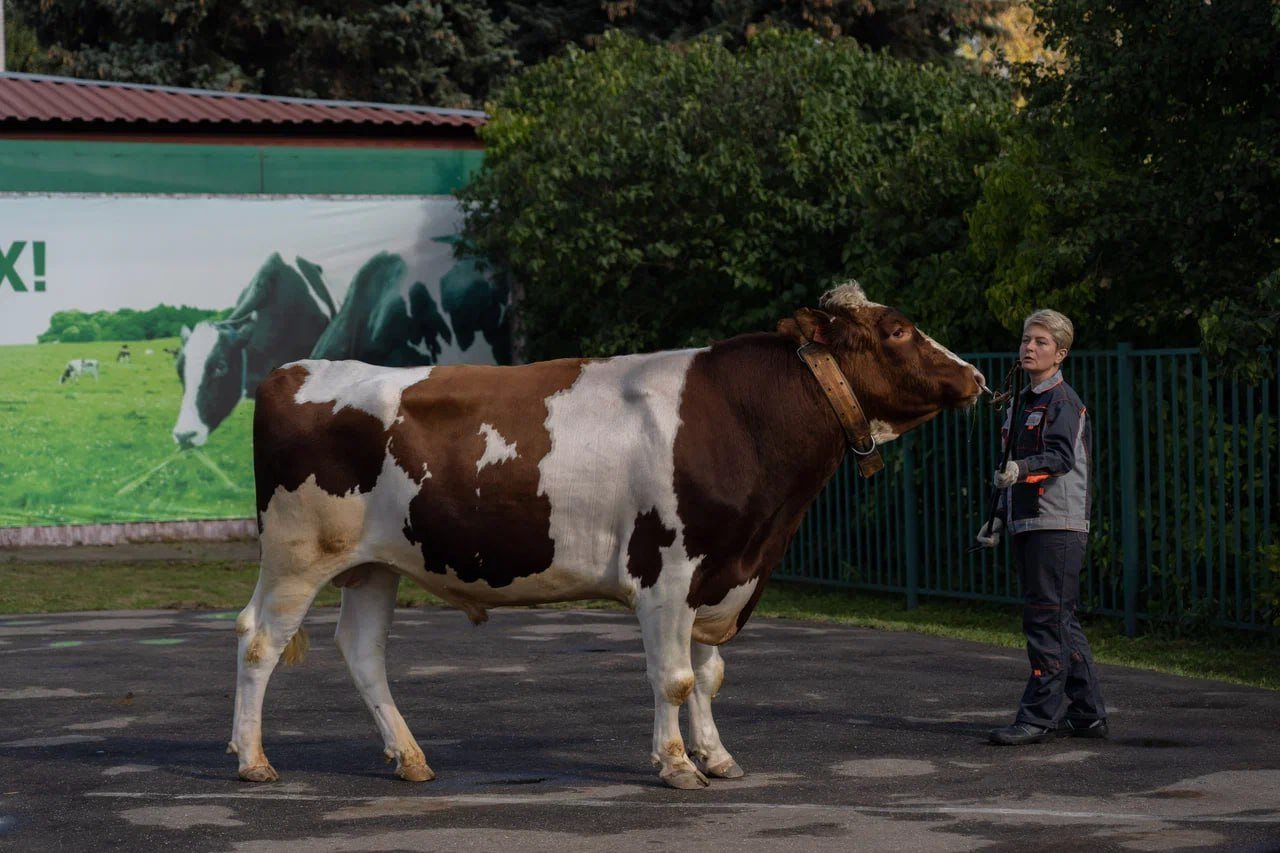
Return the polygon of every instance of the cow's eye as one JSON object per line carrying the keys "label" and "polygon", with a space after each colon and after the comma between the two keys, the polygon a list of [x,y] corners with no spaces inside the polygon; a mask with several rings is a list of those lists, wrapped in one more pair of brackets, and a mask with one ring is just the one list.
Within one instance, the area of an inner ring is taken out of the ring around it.
{"label": "cow's eye", "polygon": [[899,327],[892,332],[892,337],[896,339],[902,339],[906,337],[908,333],[905,328]]}
{"label": "cow's eye", "polygon": [[226,375],[228,369],[225,362],[219,362],[214,365],[213,374],[216,379]]}

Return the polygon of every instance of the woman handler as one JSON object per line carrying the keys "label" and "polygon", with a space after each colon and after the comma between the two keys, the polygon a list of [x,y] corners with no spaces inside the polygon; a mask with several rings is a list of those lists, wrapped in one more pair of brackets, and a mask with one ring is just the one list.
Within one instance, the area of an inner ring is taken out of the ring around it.
{"label": "woman handler", "polygon": [[1004,426],[1006,440],[1012,442],[1010,461],[994,475],[994,486],[1003,490],[998,515],[978,532],[978,542],[993,548],[1006,528],[1012,535],[1011,545],[1023,592],[1023,625],[1031,671],[1014,723],[989,732],[990,741],[1006,746],[1041,742],[1056,736],[1103,738],[1108,734],[1106,713],[1090,649],[1076,615],[1081,570],[1086,551],[1090,512],[1090,432],[1086,410],[1075,391],[1064,381],[1060,368],[1075,338],[1071,320],[1055,310],[1039,310],[1025,320],[1019,356],[1029,384],[1022,392],[1020,411],[1011,413]]}

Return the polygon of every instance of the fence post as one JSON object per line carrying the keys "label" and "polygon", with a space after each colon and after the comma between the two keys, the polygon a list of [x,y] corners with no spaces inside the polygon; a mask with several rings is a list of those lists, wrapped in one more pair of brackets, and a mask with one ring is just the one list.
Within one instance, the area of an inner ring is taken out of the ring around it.
{"label": "fence post", "polygon": [[914,482],[915,465],[913,447],[914,443],[913,436],[909,433],[901,437],[902,485],[900,510],[902,514],[903,522],[906,594],[906,608],[910,610],[918,607],[919,565],[919,534]]}
{"label": "fence post", "polygon": [[1117,346],[1119,459],[1121,528],[1120,535],[1123,575],[1124,629],[1127,636],[1135,636],[1137,632],[1138,552],[1136,448],[1136,430],[1134,410],[1132,346],[1128,343],[1121,343]]}

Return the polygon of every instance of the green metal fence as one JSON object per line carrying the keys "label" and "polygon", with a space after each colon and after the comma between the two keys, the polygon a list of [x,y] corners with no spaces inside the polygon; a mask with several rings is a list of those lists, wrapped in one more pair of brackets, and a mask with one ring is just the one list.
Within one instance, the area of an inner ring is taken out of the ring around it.
{"label": "green metal fence", "polygon": [[[1207,624],[1280,633],[1280,503],[1275,492],[1280,479],[1280,378],[1253,386],[1220,378],[1196,349],[1135,350],[1123,344],[1117,350],[1072,352],[1064,373],[1089,408],[1093,429],[1093,499],[1089,559],[1082,577],[1082,608],[1123,618],[1130,635],[1145,621],[1172,622],[1190,630]],[[969,412],[947,413],[884,448],[886,471],[864,482],[846,461],[807,515],[778,572],[779,577],[905,594],[909,608],[923,595],[1008,602],[1020,600],[1009,547],[966,553],[986,513],[989,480],[998,460],[1000,415],[985,402]],[[1003,377],[1012,363],[1012,354],[980,353],[963,356],[990,377]]]}

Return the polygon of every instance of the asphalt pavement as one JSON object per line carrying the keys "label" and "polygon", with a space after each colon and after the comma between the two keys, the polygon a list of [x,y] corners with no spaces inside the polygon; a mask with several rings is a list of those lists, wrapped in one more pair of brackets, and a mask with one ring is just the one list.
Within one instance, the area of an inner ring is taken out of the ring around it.
{"label": "asphalt pavement", "polygon": [[457,610],[398,610],[388,654],[393,693],[438,779],[420,785],[397,780],[332,640],[336,610],[314,610],[306,621],[313,645],[305,663],[277,670],[266,698],[264,736],[281,781],[257,786],[237,780],[235,757],[227,754],[235,679],[234,613],[143,611],[0,617],[0,848],[19,850],[347,851],[720,850],[743,846],[766,851],[1280,850],[1280,693],[1111,666],[1099,667],[1112,716],[1110,741],[1067,739],[1021,748],[988,745],[986,730],[1009,721],[1027,669],[1021,653],[971,642],[759,617],[725,648],[726,682],[714,710],[724,742],[748,775],[693,792],[667,789],[648,763],[653,708],[636,621],[627,612],[503,609],[476,628]]}

